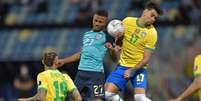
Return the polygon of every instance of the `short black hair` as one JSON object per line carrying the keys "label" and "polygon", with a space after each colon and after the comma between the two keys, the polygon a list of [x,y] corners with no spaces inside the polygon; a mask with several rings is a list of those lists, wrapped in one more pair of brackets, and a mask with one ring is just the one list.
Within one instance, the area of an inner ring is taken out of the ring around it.
{"label": "short black hair", "polygon": [[102,10],[98,10],[94,13],[101,16],[108,17],[108,12],[105,10],[104,10],[100,9]]}
{"label": "short black hair", "polygon": [[145,4],[145,9],[150,9],[148,10],[152,9],[156,10],[156,12],[160,15],[164,14],[163,13],[163,10],[161,8],[158,4],[152,1],[150,1]]}
{"label": "short black hair", "polygon": [[49,49],[45,49],[43,55],[43,61],[45,65],[49,67],[53,66],[54,61],[56,57],[57,56],[58,56],[55,50],[48,48]]}

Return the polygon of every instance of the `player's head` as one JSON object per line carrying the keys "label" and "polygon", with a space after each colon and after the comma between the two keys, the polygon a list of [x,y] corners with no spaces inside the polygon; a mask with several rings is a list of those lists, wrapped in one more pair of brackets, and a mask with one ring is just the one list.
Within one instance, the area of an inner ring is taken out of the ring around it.
{"label": "player's head", "polygon": [[93,19],[93,31],[100,31],[104,29],[107,23],[108,17],[108,12],[104,10],[99,10],[94,14]]}
{"label": "player's head", "polygon": [[150,1],[146,3],[144,10],[141,17],[143,17],[145,24],[148,25],[152,24],[156,21],[156,17],[157,18],[164,13],[163,12],[163,11],[158,4],[151,1]]}
{"label": "player's head", "polygon": [[49,49],[45,49],[43,55],[42,62],[45,66],[46,67],[50,67],[51,68],[56,64],[58,60],[58,56],[56,52],[55,51],[55,50],[48,48]]}

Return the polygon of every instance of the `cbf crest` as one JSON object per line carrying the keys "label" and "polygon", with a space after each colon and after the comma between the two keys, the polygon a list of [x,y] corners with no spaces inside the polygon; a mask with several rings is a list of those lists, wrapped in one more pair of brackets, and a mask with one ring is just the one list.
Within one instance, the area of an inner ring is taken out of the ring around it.
{"label": "cbf crest", "polygon": [[96,38],[97,40],[102,38],[102,35],[100,34],[96,34]]}
{"label": "cbf crest", "polygon": [[143,39],[145,37],[147,33],[145,32],[141,32],[140,34]]}

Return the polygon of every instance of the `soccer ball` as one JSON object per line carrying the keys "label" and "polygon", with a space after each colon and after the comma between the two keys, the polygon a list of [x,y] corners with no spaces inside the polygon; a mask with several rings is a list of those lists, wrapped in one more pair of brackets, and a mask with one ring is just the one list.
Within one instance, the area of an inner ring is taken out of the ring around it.
{"label": "soccer ball", "polygon": [[107,26],[107,30],[108,34],[109,34],[115,38],[120,37],[123,35],[124,31],[124,29],[122,21],[120,20],[115,19],[115,20],[110,21],[108,25]]}

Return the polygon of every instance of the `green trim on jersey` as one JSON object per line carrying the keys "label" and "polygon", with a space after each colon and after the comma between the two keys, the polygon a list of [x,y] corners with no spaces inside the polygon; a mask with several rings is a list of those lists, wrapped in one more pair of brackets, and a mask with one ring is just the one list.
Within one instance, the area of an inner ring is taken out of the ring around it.
{"label": "green trim on jersey", "polygon": [[47,91],[47,88],[43,87],[44,86],[40,86],[39,85],[38,90],[41,89],[43,89]]}
{"label": "green trim on jersey", "polygon": [[145,49],[150,51],[153,52],[155,51],[155,47],[154,49],[145,47]]}
{"label": "green trim on jersey", "polygon": [[136,21],[136,25],[141,28],[146,28],[143,26],[139,25],[139,17]]}

